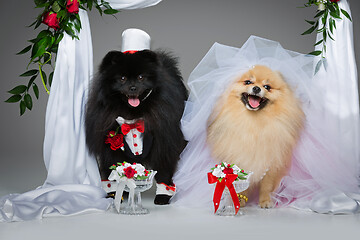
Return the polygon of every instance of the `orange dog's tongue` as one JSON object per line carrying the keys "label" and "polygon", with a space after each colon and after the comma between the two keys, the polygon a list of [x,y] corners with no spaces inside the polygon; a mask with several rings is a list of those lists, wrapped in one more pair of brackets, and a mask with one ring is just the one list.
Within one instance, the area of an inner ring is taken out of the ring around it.
{"label": "orange dog's tongue", "polygon": [[261,98],[259,97],[253,96],[249,96],[248,100],[251,107],[254,108],[255,108],[259,107]]}
{"label": "orange dog's tongue", "polygon": [[128,102],[132,107],[136,107],[139,106],[140,102],[141,101],[137,98],[130,98],[129,97]]}

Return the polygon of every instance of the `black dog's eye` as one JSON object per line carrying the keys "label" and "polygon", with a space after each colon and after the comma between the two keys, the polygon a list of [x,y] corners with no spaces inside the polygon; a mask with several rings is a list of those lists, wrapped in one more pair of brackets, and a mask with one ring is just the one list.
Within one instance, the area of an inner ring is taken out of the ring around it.
{"label": "black dog's eye", "polygon": [[264,85],[264,88],[269,91],[270,91],[271,87],[270,85]]}
{"label": "black dog's eye", "polygon": [[245,85],[249,85],[252,84],[252,81],[248,80],[245,80],[244,83]]}
{"label": "black dog's eye", "polygon": [[144,79],[143,75],[140,75],[136,78],[140,81],[144,80]]}
{"label": "black dog's eye", "polygon": [[121,82],[124,82],[128,79],[124,76],[121,76],[120,79]]}

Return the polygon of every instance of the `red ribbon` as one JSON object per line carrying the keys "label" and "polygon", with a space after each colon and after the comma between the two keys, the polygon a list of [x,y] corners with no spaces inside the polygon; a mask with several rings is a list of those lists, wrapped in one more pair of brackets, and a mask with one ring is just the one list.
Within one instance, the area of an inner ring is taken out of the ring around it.
{"label": "red ribbon", "polygon": [[132,129],[136,129],[140,132],[143,133],[144,131],[144,122],[143,120],[139,120],[133,124],[127,124],[125,123],[121,125],[121,130],[124,135],[127,135],[130,131]]}
{"label": "red ribbon", "polygon": [[137,52],[137,50],[129,50],[122,53],[127,54],[128,53],[129,54],[133,54]]}
{"label": "red ribbon", "polygon": [[210,171],[208,174],[208,180],[209,184],[217,183],[215,189],[213,200],[215,209],[215,214],[218,209],[221,198],[221,197],[225,188],[225,186],[228,187],[229,191],[235,207],[235,214],[237,214],[240,208],[240,203],[235,190],[233,183],[236,179],[239,176],[235,174],[226,174],[225,178],[223,178],[221,182],[220,182],[216,176],[214,176]]}

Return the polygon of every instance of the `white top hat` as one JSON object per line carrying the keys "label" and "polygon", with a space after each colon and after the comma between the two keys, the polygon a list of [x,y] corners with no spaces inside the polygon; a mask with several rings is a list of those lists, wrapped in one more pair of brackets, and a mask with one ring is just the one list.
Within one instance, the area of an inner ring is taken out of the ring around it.
{"label": "white top hat", "polygon": [[122,34],[122,46],[121,50],[122,52],[133,51],[139,51],[143,50],[150,49],[150,43],[151,39],[149,35],[145,31],[138,29],[133,28],[125,30]]}

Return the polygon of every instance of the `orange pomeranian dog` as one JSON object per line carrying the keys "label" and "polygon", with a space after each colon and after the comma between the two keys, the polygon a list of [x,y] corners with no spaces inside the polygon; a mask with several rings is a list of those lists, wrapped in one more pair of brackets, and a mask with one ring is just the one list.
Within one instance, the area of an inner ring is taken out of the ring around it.
{"label": "orange pomeranian dog", "polygon": [[287,173],[291,163],[293,149],[297,142],[304,122],[304,115],[300,103],[279,72],[273,71],[266,66],[256,65],[233,83],[230,87],[219,99],[208,121],[207,140],[212,156],[220,162],[234,163],[241,168],[254,173],[251,178],[251,187],[242,194],[246,194],[259,190],[259,207],[266,208],[273,207],[271,195],[278,187],[281,180]]}

